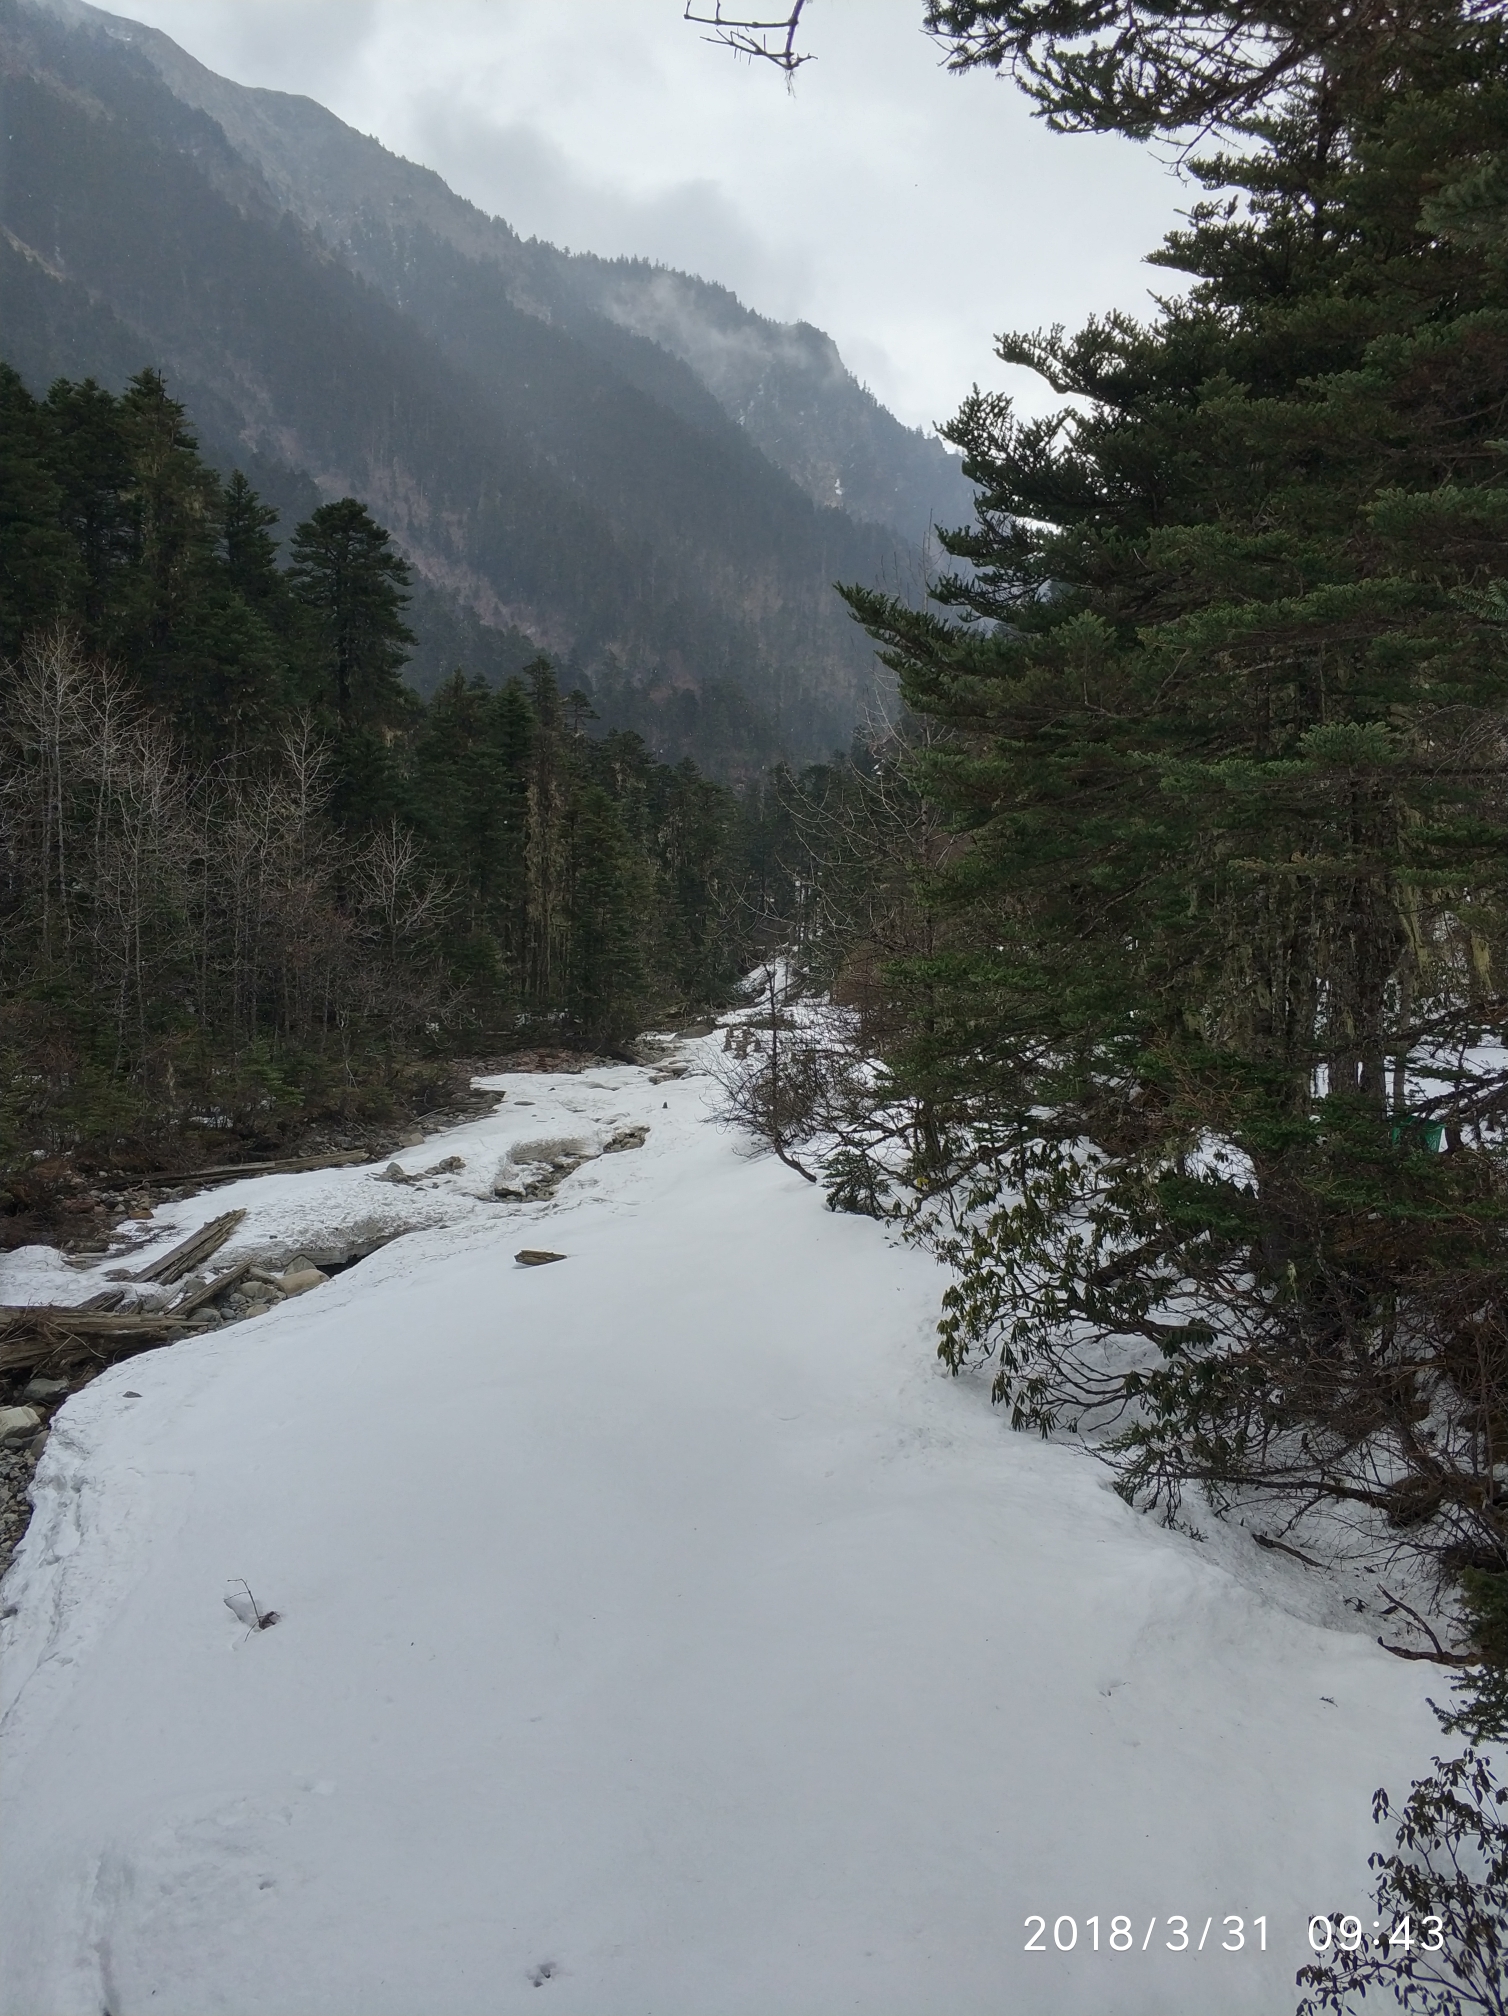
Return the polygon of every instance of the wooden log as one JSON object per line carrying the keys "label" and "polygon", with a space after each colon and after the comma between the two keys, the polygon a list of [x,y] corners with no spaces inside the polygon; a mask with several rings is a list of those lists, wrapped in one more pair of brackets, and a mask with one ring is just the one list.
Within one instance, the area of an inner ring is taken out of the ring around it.
{"label": "wooden log", "polygon": [[212,1301],[243,1278],[252,1267],[249,1257],[172,1304],[168,1313],[177,1318],[185,1317]]}
{"label": "wooden log", "polygon": [[201,1169],[163,1173],[132,1178],[135,1182],[164,1186],[177,1185],[188,1186],[216,1184],[248,1176],[302,1172],[358,1165],[375,1159],[368,1150],[355,1150],[269,1161],[213,1166]]}
{"label": "wooden log", "polygon": [[199,1327],[169,1313],[109,1313],[40,1305],[0,1307],[0,1372],[34,1367],[60,1356],[90,1356],[103,1364],[182,1334],[191,1334]]}
{"label": "wooden log", "polygon": [[246,1215],[244,1209],[237,1209],[211,1221],[151,1266],[135,1275],[136,1280],[168,1285],[177,1281],[219,1250]]}

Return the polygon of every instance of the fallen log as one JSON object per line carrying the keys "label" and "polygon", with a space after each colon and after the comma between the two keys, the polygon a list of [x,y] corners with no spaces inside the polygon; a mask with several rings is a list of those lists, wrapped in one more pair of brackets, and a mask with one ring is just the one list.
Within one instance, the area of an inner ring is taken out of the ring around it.
{"label": "fallen log", "polygon": [[174,1317],[183,1318],[216,1299],[221,1294],[240,1281],[251,1270],[252,1262],[247,1258],[172,1304],[167,1313]]}
{"label": "fallen log", "polygon": [[157,1312],[107,1313],[76,1308],[32,1305],[0,1307],[0,1372],[32,1368],[61,1356],[91,1356],[101,1364],[200,1328],[179,1315]]}
{"label": "fallen log", "polygon": [[201,1185],[231,1181],[246,1176],[304,1172],[362,1164],[376,1159],[367,1149],[266,1161],[221,1165],[133,1178],[134,1182],[158,1185]]}
{"label": "fallen log", "polygon": [[134,1276],[135,1280],[167,1285],[176,1282],[220,1249],[246,1215],[244,1209],[237,1209],[209,1222],[152,1265]]}

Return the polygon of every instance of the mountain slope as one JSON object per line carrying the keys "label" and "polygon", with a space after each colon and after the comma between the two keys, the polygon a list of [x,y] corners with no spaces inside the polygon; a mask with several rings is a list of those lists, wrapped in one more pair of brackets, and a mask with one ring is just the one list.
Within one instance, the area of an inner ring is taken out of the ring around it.
{"label": "mountain slope", "polygon": [[[467,259],[497,266],[517,307],[573,333],[652,394],[706,424],[714,407],[733,419],[760,451],[822,505],[840,504],[850,516],[883,525],[920,544],[931,526],[966,520],[972,499],[959,462],[937,439],[899,423],[848,371],[830,337],[807,324],[781,325],[746,309],[725,287],[641,260],[607,260],[520,237],[450,190],[436,173],[399,158],[304,97],[238,86],[206,69],[162,33],[71,0],[41,0],[60,18],[105,29],[143,55],[181,101],[214,117],[242,159],[255,164],[278,202],[336,246],[370,253],[373,233],[434,233]],[[688,367],[708,402],[665,366],[667,356]]]}
{"label": "mountain slope", "polygon": [[557,254],[563,287],[595,312],[684,360],[769,459],[793,476],[816,501],[838,504],[858,518],[888,525],[920,545],[935,527],[965,523],[972,513],[972,494],[958,457],[948,454],[939,440],[903,426],[848,371],[832,338],[809,324],[781,325],[751,312],[726,288],[646,261]]}
{"label": "mountain slope", "polygon": [[529,632],[593,681],[611,713],[654,727],[686,692],[742,691],[754,741],[814,754],[843,739],[874,689],[871,652],[830,593],[834,579],[914,579],[916,557],[894,533],[818,505],[762,453],[679,357],[584,306],[554,317],[536,296],[560,264],[308,101],[242,90],[204,71],[164,38],[78,5],[0,0],[0,58],[5,72],[5,350],[32,384],[84,368],[118,382],[125,362],[163,366],[214,450],[261,457],[307,473],[322,495],[358,494],[383,518],[426,579],[494,626]]}

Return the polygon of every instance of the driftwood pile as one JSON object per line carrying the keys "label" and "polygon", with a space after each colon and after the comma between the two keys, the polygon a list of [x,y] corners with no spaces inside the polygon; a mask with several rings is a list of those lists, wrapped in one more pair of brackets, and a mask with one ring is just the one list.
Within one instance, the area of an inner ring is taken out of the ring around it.
{"label": "driftwood pile", "polygon": [[[77,1364],[105,1365],[195,1328],[194,1314],[241,1279],[252,1264],[246,1260],[205,1284],[195,1286],[164,1309],[153,1311],[116,1311],[107,1305],[125,1299],[122,1289],[106,1290],[78,1307],[38,1305],[0,1307],[0,1372]],[[209,1222],[152,1265],[130,1279],[166,1287],[176,1283],[213,1256],[224,1245],[246,1214],[236,1209]]]}

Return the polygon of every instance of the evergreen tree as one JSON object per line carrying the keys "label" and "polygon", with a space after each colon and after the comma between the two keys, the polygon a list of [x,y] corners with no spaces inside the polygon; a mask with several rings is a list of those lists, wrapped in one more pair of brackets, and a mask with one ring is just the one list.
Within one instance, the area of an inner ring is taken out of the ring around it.
{"label": "evergreen tree", "polygon": [[321,507],[294,532],[290,578],[293,591],[313,618],[322,700],[331,706],[342,729],[385,728],[403,721],[409,709],[399,675],[415,637],[403,622],[410,576],[408,566],[392,548],[389,536],[357,499],[347,498]]}
{"label": "evergreen tree", "polygon": [[77,553],[63,526],[61,490],[49,464],[47,436],[40,409],[14,370],[0,362],[0,655],[15,654],[26,635],[63,610],[73,597],[79,564]]}
{"label": "evergreen tree", "polygon": [[236,469],[225,486],[221,504],[220,536],[228,583],[250,605],[272,603],[279,597],[284,585],[276,567],[277,544],[270,531],[277,521],[277,512],[262,502],[240,469]]}
{"label": "evergreen tree", "polygon": [[624,1039],[642,1025],[646,990],[645,923],[652,904],[649,864],[631,846],[613,799],[599,784],[580,779],[570,796],[566,835],[567,923],[569,933],[564,1004],[572,1024],[596,1041]]}
{"label": "evergreen tree", "polygon": [[118,400],[90,378],[75,384],[61,379],[51,387],[43,408],[50,469],[61,493],[61,523],[74,542],[80,575],[76,610],[91,641],[102,641],[101,627],[121,576],[135,552],[134,474]]}
{"label": "evergreen tree", "polygon": [[24,1105],[60,1138],[161,1120],[192,1083],[195,1109],[292,1107],[320,1083],[327,1048],[338,1050],[342,1085],[388,1071],[411,1044],[548,1031],[553,1041],[618,1041],[649,1015],[705,1004],[738,968],[718,901],[732,842],[726,792],[655,762],[635,735],[591,739],[592,697],[578,686],[563,699],[547,659],[498,689],[458,672],[425,710],[401,683],[407,572],[384,531],[354,499],[322,509],[297,531],[291,575],[278,570],[274,515],[238,472],[222,487],[201,457],[185,413],[156,372],[141,372],[119,399],[95,384],[59,382],[39,406],[12,372],[0,370],[0,550],[8,569],[0,618],[17,660],[4,668],[7,792],[0,795],[0,1045],[16,1069],[0,1090],[0,1118]]}
{"label": "evergreen tree", "polygon": [[415,742],[413,776],[415,816],[430,845],[436,863],[458,890],[460,928],[454,954],[458,970],[467,983],[503,993],[517,1010],[522,1000],[522,965],[527,934],[525,878],[522,871],[528,812],[528,790],[535,719],[520,681],[514,680],[498,691],[459,672],[432,699]]}
{"label": "evergreen tree", "polygon": [[213,472],[202,461],[182,404],[170,397],[160,373],[148,368],[133,378],[119,404],[119,418],[130,466],[133,545],[132,562],[116,619],[117,633],[138,641],[136,655],[144,661],[168,652],[189,608],[208,580],[216,555],[221,488]]}
{"label": "evergreen tree", "polygon": [[[1482,199],[1508,119],[1508,52],[1500,10],[1440,4],[1387,8],[1388,36],[1325,9],[1041,8],[1022,5],[933,9],[961,59],[1017,63],[1058,123],[1144,133],[1197,117],[1241,133],[1243,145],[1192,167],[1211,195],[1157,257],[1194,281],[1149,327],[1114,315],[1078,333],[1005,337],[999,351],[1081,403],[1048,421],[1019,422],[1003,398],[975,395],[951,430],[979,492],[976,527],[945,542],[973,570],[939,584],[940,614],[849,591],[916,708],[948,731],[919,772],[961,836],[939,890],[955,916],[954,949],[909,972],[931,1007],[896,1057],[908,1086],[952,1122],[935,1178],[974,1162],[978,1209],[951,1246],[963,1269],[943,1326],[946,1356],[999,1350],[998,1390],[1022,1421],[1073,1419],[1097,1401],[1135,1408],[1123,1445],[1130,1487],[1175,1492],[1188,1479],[1359,1499],[1448,1552],[1508,1565],[1504,1506],[1471,1484],[1503,1461],[1508,1329],[1508,1290],[1508,1179],[1489,1121],[1508,1084],[1469,1058],[1501,1013],[1508,791],[1499,737],[1508,655],[1480,595],[1502,564],[1508,473],[1499,438],[1508,386],[1508,268]],[[1119,1334],[1151,1340],[1153,1369],[1103,1378],[1091,1341]],[[1271,59],[1214,33],[1240,17]]]}

